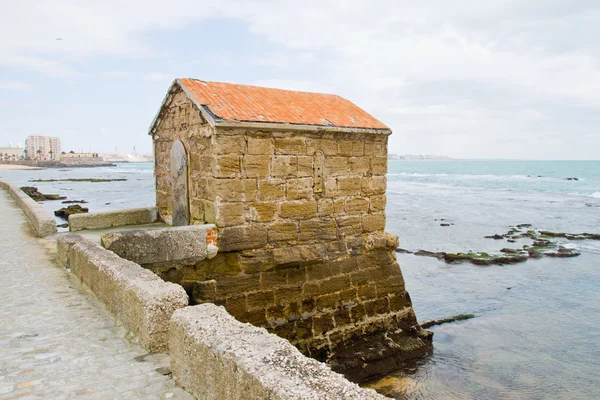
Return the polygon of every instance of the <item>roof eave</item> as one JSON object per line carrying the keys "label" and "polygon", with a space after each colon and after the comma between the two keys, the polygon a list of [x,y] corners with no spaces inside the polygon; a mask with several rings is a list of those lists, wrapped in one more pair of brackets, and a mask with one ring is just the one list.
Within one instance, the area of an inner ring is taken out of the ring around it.
{"label": "roof eave", "polygon": [[181,88],[189,99],[192,101],[199,111],[204,119],[205,119],[210,126],[215,127],[215,119],[210,112],[206,110],[204,106],[200,104],[181,81],[179,78],[174,80],[169,89],[162,102],[160,107],[153,120],[148,130],[148,134],[151,135],[155,132],[156,128],[160,122],[162,113],[164,109],[171,101],[174,90],[177,86]]}
{"label": "roof eave", "polygon": [[368,128],[346,127],[341,127],[321,125],[295,124],[285,123],[249,122],[251,121],[235,121],[221,120],[215,122],[215,127],[229,129],[239,128],[265,130],[281,130],[292,131],[315,132],[328,132],[351,133],[369,133],[383,135],[389,135],[393,132],[388,128]]}

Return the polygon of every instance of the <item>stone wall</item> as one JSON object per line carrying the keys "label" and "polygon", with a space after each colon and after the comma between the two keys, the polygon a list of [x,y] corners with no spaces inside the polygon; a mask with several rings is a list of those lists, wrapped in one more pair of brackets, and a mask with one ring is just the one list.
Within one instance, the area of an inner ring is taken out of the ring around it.
{"label": "stone wall", "polygon": [[57,232],[56,221],[44,208],[25,193],[17,186],[6,182],[0,181],[0,187],[6,190],[12,197],[28,218],[36,236],[41,237],[45,237],[53,234]]}
{"label": "stone wall", "polygon": [[387,399],[372,390],[361,388],[333,372],[325,365],[304,357],[292,346],[284,340],[268,333],[264,330],[240,323],[234,319],[223,309],[213,305],[207,304],[183,309],[175,312],[171,321],[170,340],[169,346],[173,376],[177,383],[199,399],[207,400],[268,399],[337,399],[353,400],[366,399]]}
{"label": "stone wall", "polygon": [[98,244],[84,239],[78,235],[65,235],[57,240],[58,261],[64,266],[68,268],[98,297],[133,336],[138,339],[141,345],[152,352],[165,351],[168,346],[169,322],[174,310],[188,305],[188,296],[180,286],[162,280],[151,272],[130,261],[121,258],[111,251],[105,249]]}

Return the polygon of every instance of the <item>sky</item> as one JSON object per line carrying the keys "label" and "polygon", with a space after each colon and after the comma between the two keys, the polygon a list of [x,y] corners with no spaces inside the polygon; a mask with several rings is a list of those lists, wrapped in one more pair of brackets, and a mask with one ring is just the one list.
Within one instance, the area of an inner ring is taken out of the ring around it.
{"label": "sky", "polygon": [[600,3],[596,0],[478,0],[362,1],[346,0],[262,1],[145,0],[61,1],[0,0],[0,145],[22,143],[29,134],[60,136],[65,151],[124,152],[152,153],[148,128],[173,80],[180,77],[339,94],[358,105],[392,128],[389,153],[446,155],[455,158],[546,159],[600,159]]}

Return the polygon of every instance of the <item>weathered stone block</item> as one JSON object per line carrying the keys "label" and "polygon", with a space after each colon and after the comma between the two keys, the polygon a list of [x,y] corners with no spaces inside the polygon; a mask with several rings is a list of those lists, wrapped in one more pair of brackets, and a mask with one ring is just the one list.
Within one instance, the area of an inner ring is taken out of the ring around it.
{"label": "weathered stone block", "polygon": [[332,316],[328,315],[318,315],[313,318],[313,334],[318,335],[320,334],[325,335],[327,331],[332,330],[335,326]]}
{"label": "weathered stone block", "polygon": [[306,143],[307,145],[307,153],[310,155],[314,154],[316,151],[321,150],[325,155],[329,156],[333,156],[337,155],[338,151],[338,146],[337,142],[333,139],[307,139]]}
{"label": "weathered stone block", "polygon": [[[77,231],[89,229],[102,229],[106,228],[130,225],[149,224],[158,221],[158,211],[156,207],[150,207],[146,208],[140,208],[96,213],[82,214],[74,214],[69,217],[70,231]],[[36,207],[40,207],[36,202]],[[56,228],[55,223],[53,223],[55,229]]]}
{"label": "weathered stone block", "polygon": [[351,215],[360,214],[364,214],[368,213],[369,209],[369,200],[365,198],[359,197],[353,197],[346,200],[345,206],[345,210],[347,214]]}
{"label": "weathered stone block", "polygon": [[284,304],[296,302],[301,301],[303,297],[302,292],[302,286],[284,286],[278,287],[275,291],[275,302],[278,304]]}
{"label": "weathered stone block", "polygon": [[331,216],[333,213],[333,202],[331,199],[327,198],[317,199],[317,210],[318,216],[322,217],[323,216]]}
{"label": "weathered stone block", "polygon": [[345,199],[344,197],[340,197],[338,198],[334,198],[333,202],[334,214],[335,215],[345,215]]}
{"label": "weathered stone block", "polygon": [[373,176],[369,178],[367,177],[363,178],[362,183],[362,191],[364,195],[378,195],[385,194],[387,181],[385,176]]}
{"label": "weathered stone block", "polygon": [[277,203],[273,201],[265,201],[261,202],[253,202],[248,205],[245,210],[245,214],[246,218],[250,221],[267,222],[272,221],[277,211]]}
{"label": "weathered stone block", "polygon": [[306,219],[313,218],[317,216],[317,204],[316,200],[301,200],[297,201],[291,201],[280,204],[280,211],[279,215],[283,218],[300,219]]}
{"label": "weathered stone block", "polygon": [[319,310],[329,310],[337,308],[339,304],[339,295],[336,293],[329,293],[324,295],[316,297],[315,299]]}
{"label": "weathered stone block", "polygon": [[285,138],[275,138],[275,154],[303,155],[307,154],[306,142],[305,138],[301,137],[289,137]]}
{"label": "weathered stone block", "polygon": [[313,157],[311,156],[298,156],[297,159],[298,168],[297,172],[297,176],[300,177],[312,177],[313,175]]}
{"label": "weathered stone block", "polygon": [[248,154],[255,155],[269,155],[274,153],[274,146],[273,139],[269,138],[247,138],[248,150]]}
{"label": "weathered stone block", "polygon": [[310,220],[306,221],[301,221],[299,225],[299,239],[302,241],[325,240],[335,240],[337,237],[337,226],[335,220]]}
{"label": "weathered stone block", "polygon": [[244,217],[244,204],[240,202],[241,203],[226,203],[218,202],[216,209],[216,225],[220,227],[225,227],[229,226],[240,225],[245,222]]}
{"label": "weathered stone block", "polygon": [[232,154],[230,153],[241,154],[246,153],[246,141],[243,136],[235,135],[213,135],[213,147],[214,151],[218,154]]}
{"label": "weathered stone block", "polygon": [[261,287],[259,274],[253,274],[247,275],[242,275],[215,276],[217,295],[219,297],[227,297],[239,295],[247,292],[260,290]]}
{"label": "weathered stone block", "polygon": [[361,194],[361,177],[351,176],[343,176],[337,178],[337,185],[338,195],[343,196],[352,196]]}
{"label": "weathered stone block", "polygon": [[194,301],[199,302],[214,301],[217,297],[216,284],[216,280],[205,280],[207,281],[196,282],[193,284],[192,297]]}
{"label": "weathered stone block", "polygon": [[244,273],[249,274],[273,269],[276,264],[271,250],[254,249],[252,250],[248,250],[238,253],[238,257],[239,263]]}
{"label": "weathered stone block", "polygon": [[244,176],[251,178],[261,178],[268,177],[270,173],[269,168],[271,159],[271,155],[244,155],[243,158],[243,164]]}
{"label": "weathered stone block", "polygon": [[221,200],[229,202],[238,202],[242,201],[243,197],[243,188],[241,179],[215,179],[214,182],[215,192],[217,197],[220,197]]}
{"label": "weathered stone block", "polygon": [[295,222],[279,222],[268,226],[268,239],[269,243],[283,241],[296,240],[298,237],[298,224]]}
{"label": "weathered stone block", "polygon": [[385,194],[383,195],[374,195],[370,197],[370,205],[369,209],[371,213],[381,212],[385,211],[386,203],[386,196]]}
{"label": "weathered stone block", "polygon": [[329,177],[331,178],[326,178],[324,182],[324,191],[323,195],[328,198],[333,198],[338,196],[339,195],[337,185],[337,179],[334,177]]}
{"label": "weathered stone block", "polygon": [[365,143],[364,152],[364,156],[368,156],[387,157],[387,148],[385,144],[386,143],[378,142],[367,142]]}
{"label": "weathered stone block", "polygon": [[365,232],[371,232],[379,230],[384,230],[386,222],[385,214],[382,213],[378,214],[370,214],[362,216],[362,220],[361,220],[364,233]]}
{"label": "weathered stone block", "polygon": [[325,160],[326,175],[331,176],[335,176],[346,175],[350,173],[350,165],[347,157],[326,157]]}
{"label": "weathered stone block", "polygon": [[405,284],[402,275],[398,274],[399,275],[391,276],[387,279],[376,282],[377,290],[379,296],[389,295],[387,294],[403,293],[405,290]]}
{"label": "weathered stone block", "polygon": [[308,262],[322,260],[326,257],[326,249],[324,245],[314,244],[316,245],[305,245],[273,249],[273,255],[277,264],[286,264],[302,262]]}
{"label": "weathered stone block", "polygon": [[349,158],[349,163],[351,171],[355,174],[362,174],[360,175],[368,174],[370,171],[370,163],[369,158],[363,157],[353,157]]}
{"label": "weathered stone block", "polygon": [[257,197],[257,188],[258,188],[256,179],[244,179],[242,182],[243,193],[242,200],[248,202],[255,201]]}
{"label": "weathered stone block", "polygon": [[288,200],[292,200],[307,199],[312,197],[313,193],[313,178],[296,178],[294,179],[288,179],[286,182],[286,196]]}
{"label": "weathered stone block", "polygon": [[261,272],[260,275],[261,285],[262,289],[267,290],[272,290],[276,287],[288,284],[287,283],[286,272],[281,270],[273,270],[275,271]]}
{"label": "weathered stone block", "polygon": [[233,296],[226,299],[225,305],[227,312],[233,316],[242,315],[247,311],[246,304],[246,297],[243,295],[239,296]]}
{"label": "weathered stone block", "polygon": [[259,179],[258,182],[258,193],[257,195],[259,200],[282,200],[285,196],[285,181],[282,179]]}
{"label": "weathered stone block", "polygon": [[235,178],[240,176],[241,170],[241,157],[236,154],[229,154],[227,155],[217,156],[216,159],[215,169],[213,173],[215,177],[220,178]]}
{"label": "weathered stone block", "polygon": [[282,155],[273,156],[271,166],[271,176],[284,178],[289,177],[296,177],[298,169],[296,156]]}
{"label": "weathered stone block", "polygon": [[267,241],[267,231],[265,225],[259,225],[238,226],[230,227],[226,227],[219,230],[219,249],[224,252],[260,248],[266,245]]}
{"label": "weathered stone block", "polygon": [[206,240],[207,234],[207,229],[213,229],[215,225],[195,225],[170,228],[116,232],[104,234],[101,238],[102,246],[123,258],[143,265],[157,263],[182,262],[190,262],[203,260],[209,256],[208,245]]}
{"label": "weathered stone block", "polygon": [[387,157],[373,157],[369,160],[371,160],[371,173],[374,175],[385,175],[387,172],[387,168],[388,162]]}
{"label": "weathered stone block", "polygon": [[343,275],[340,275],[329,278],[320,282],[320,287],[321,293],[331,293],[340,291],[351,287],[350,278],[351,277],[347,274]]}
{"label": "weathered stone block", "polygon": [[362,217],[358,216],[342,216],[336,218],[337,223],[340,237],[351,236],[357,234],[363,233],[362,224]]}

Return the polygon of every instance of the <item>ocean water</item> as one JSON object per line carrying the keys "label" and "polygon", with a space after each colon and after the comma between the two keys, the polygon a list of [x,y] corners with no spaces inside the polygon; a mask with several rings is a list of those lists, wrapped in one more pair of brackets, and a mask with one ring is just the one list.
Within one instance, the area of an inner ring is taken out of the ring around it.
{"label": "ocean water", "polygon": [[[419,320],[435,319],[462,313],[474,313],[475,319],[434,327],[434,352],[432,356],[370,384],[383,393],[401,399],[592,399],[600,397],[600,241],[572,241],[566,244],[580,249],[582,256],[565,259],[546,258],[515,265],[480,267],[467,264],[450,265],[436,259],[402,254],[397,255]],[[505,247],[519,247],[528,242],[511,244],[503,240],[484,239],[486,235],[506,232],[511,225],[529,223],[540,229],[573,233],[600,233],[600,161],[390,161],[387,196],[387,230],[400,236],[401,248],[451,252],[475,250],[493,252]],[[453,225],[446,227],[440,226],[440,218]]]}
{"label": "ocean water", "polygon": [[[600,392],[600,241],[582,241],[565,243],[579,249],[582,256],[565,259],[545,258],[515,265],[480,267],[467,264],[449,265],[436,259],[403,254],[397,255],[419,320],[438,318],[464,313],[475,313],[475,319],[434,327],[434,351],[431,356],[369,384],[381,392],[399,399],[595,399]],[[528,223],[539,229],[573,233],[600,233],[600,161],[389,161],[387,200],[387,231],[399,235],[402,248],[453,252],[470,250],[494,252],[504,247],[519,247],[527,242],[512,244],[483,238],[487,235],[506,232],[511,225]],[[154,205],[154,186],[151,163],[119,164],[112,168],[24,171],[0,171],[0,178],[22,185],[36,185],[42,192],[63,194],[72,199],[86,199],[91,212]],[[126,178],[125,182],[93,183],[56,182],[52,183],[29,183],[30,178],[75,178]],[[44,202],[49,212],[59,208],[61,202]]]}

